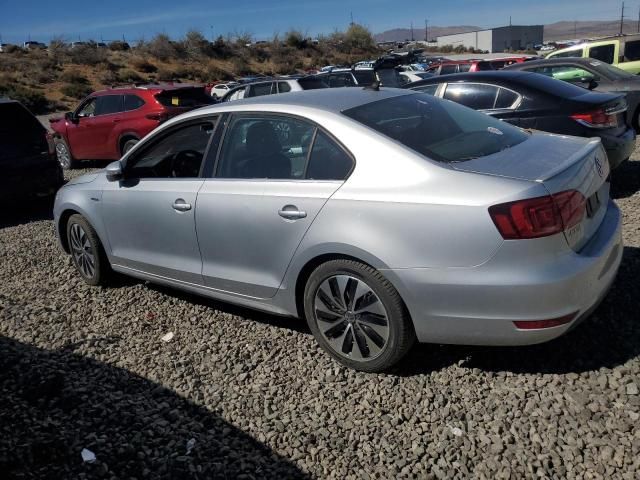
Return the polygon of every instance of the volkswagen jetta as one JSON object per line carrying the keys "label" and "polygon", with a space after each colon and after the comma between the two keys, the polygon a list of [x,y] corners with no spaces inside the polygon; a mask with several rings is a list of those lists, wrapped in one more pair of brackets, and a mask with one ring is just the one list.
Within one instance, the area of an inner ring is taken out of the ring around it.
{"label": "volkswagen jetta", "polygon": [[58,238],[84,280],[93,286],[105,282],[111,270],[264,311],[306,319],[319,344],[339,362],[362,371],[378,371],[389,368],[403,357],[414,341],[486,345],[523,345],[547,341],[563,334],[591,312],[606,293],[617,272],[622,253],[620,211],[609,198],[609,166],[600,141],[527,132],[454,103],[408,90],[347,88],[318,90],[255,98],[199,109],[166,122],[105,170],[74,179],[59,191],[54,208]]}

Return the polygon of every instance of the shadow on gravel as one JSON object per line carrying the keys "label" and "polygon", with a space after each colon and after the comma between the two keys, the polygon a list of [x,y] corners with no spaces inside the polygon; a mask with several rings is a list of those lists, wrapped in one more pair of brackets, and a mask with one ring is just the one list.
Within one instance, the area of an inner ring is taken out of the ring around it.
{"label": "shadow on gravel", "polygon": [[165,295],[171,296],[191,303],[200,305],[249,320],[258,322],[279,328],[285,328],[300,333],[304,333],[311,334],[306,322],[302,319],[277,315],[227,303],[201,296],[155,284],[148,283],[147,287]]}
{"label": "shadow on gravel", "polygon": [[[0,390],[2,394],[0,405],[0,468],[3,478],[164,478],[169,479],[204,478],[309,478],[301,470],[254,439],[223,420],[213,411],[197,406],[173,392],[127,371],[73,353],[68,350],[54,351],[43,350],[0,336]],[[95,453],[97,460],[93,463],[83,463],[80,452],[85,448]],[[187,452],[187,443],[192,437],[196,441],[191,451]]]}
{"label": "shadow on gravel", "polygon": [[443,368],[461,361],[464,367],[496,372],[503,371],[518,373],[576,373],[616,367],[640,355],[640,323],[638,309],[638,299],[640,295],[640,249],[635,247],[625,247],[623,259],[617,278],[608,295],[593,315],[564,336],[547,343],[523,347],[474,347],[429,345],[417,345],[397,369],[396,374],[404,376],[426,373]]}
{"label": "shadow on gravel", "polygon": [[611,187],[610,196],[614,199],[626,198],[631,196],[640,190],[640,161],[626,161],[611,174]]}
{"label": "shadow on gravel", "polygon": [[16,203],[13,208],[3,209],[0,215],[0,228],[10,227],[37,221],[53,219],[53,208],[54,196],[24,200]]}

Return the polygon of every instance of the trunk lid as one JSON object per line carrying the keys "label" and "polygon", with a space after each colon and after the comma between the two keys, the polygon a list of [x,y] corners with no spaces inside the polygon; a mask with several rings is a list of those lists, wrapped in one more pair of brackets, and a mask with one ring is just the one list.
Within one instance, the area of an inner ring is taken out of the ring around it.
{"label": "trunk lid", "polygon": [[540,133],[533,133],[529,139],[515,146],[495,154],[463,162],[450,164],[457,170],[524,180],[541,183],[551,195],[564,191],[575,190],[583,195],[587,203],[585,212],[581,221],[570,229],[563,232],[572,250],[579,251],[589,240],[597,230],[604,217],[609,199],[609,186],[608,177],[610,171],[606,153],[598,139],[588,139]]}

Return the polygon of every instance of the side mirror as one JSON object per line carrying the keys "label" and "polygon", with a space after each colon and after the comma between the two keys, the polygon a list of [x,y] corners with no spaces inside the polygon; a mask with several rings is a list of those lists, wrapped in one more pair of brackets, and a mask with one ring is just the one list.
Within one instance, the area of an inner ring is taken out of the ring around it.
{"label": "side mirror", "polygon": [[78,117],[75,116],[73,112],[67,112],[64,114],[64,118],[69,121],[73,123],[78,123]]}
{"label": "side mirror", "polygon": [[106,176],[107,180],[111,182],[118,181],[123,179],[123,172],[122,165],[120,161],[116,161],[109,164],[106,168]]}

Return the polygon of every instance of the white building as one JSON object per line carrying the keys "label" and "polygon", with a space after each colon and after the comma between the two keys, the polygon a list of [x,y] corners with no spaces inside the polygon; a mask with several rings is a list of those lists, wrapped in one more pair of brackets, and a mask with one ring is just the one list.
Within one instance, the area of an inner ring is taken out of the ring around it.
{"label": "white building", "polygon": [[472,47],[479,50],[486,51],[490,53],[501,52],[508,50],[524,50],[531,49],[536,45],[543,43],[544,25],[520,26],[513,25],[484,30],[441,36],[437,38],[437,43],[438,47],[449,45],[456,47],[460,45],[466,48]]}

